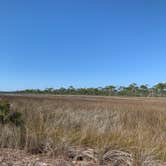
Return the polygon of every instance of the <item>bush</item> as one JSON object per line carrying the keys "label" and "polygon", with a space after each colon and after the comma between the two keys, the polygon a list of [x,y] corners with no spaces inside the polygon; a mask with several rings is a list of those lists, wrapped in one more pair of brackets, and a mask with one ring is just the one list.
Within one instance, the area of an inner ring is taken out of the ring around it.
{"label": "bush", "polygon": [[13,124],[18,127],[19,126],[21,126],[23,124],[22,115],[20,112],[12,112],[10,108],[10,104],[6,101],[0,101],[0,124],[4,125],[9,123],[12,124]]}

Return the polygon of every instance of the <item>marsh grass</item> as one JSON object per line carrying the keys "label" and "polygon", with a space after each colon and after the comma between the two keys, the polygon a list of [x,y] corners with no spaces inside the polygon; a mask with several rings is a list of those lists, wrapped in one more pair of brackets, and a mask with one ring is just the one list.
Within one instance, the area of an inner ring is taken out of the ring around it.
{"label": "marsh grass", "polygon": [[128,100],[124,100],[116,98],[110,99],[96,99],[90,100],[81,99],[76,97],[68,98],[63,97],[59,98],[43,99],[44,98],[35,98],[7,97],[12,106],[12,110],[16,110],[22,113],[24,119],[25,127],[24,136],[25,134],[25,145],[22,144],[21,139],[22,132],[17,126],[0,125],[0,146],[2,147],[23,148],[32,153],[46,153],[50,155],[57,155],[64,154],[67,148],[72,146],[79,147],[88,147],[97,149],[101,153],[110,149],[117,149],[131,152],[134,156],[136,165],[138,165],[148,157],[153,157],[161,160],[166,161],[166,103],[165,99],[156,99],[154,98],[150,99],[142,98],[138,100],[134,98]]}

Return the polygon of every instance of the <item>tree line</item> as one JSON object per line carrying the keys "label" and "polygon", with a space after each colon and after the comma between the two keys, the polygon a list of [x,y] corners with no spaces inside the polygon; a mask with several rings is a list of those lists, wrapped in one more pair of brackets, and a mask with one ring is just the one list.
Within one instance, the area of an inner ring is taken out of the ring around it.
{"label": "tree line", "polygon": [[43,90],[37,89],[29,89],[18,91],[16,91],[16,93],[35,94],[46,94],[65,95],[93,95],[112,96],[134,96],[147,97],[149,96],[162,97],[166,96],[166,83],[159,83],[151,87],[150,88],[147,84],[139,85],[135,84],[137,83],[133,83],[127,86],[116,86],[112,85],[103,87],[91,88],[75,88],[72,86],[71,86],[67,88],[62,87],[57,89],[51,88],[47,88]]}

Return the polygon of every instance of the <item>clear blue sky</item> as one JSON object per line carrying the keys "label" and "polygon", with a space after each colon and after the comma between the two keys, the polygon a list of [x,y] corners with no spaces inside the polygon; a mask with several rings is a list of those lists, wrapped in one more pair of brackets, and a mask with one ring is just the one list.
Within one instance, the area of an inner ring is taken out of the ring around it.
{"label": "clear blue sky", "polygon": [[102,86],[111,84],[120,85],[126,85],[133,82],[140,84],[145,83],[152,85],[158,82],[166,82],[166,0],[0,0],[0,90],[16,90],[14,89],[57,87],[73,85],[77,87],[83,87]]}

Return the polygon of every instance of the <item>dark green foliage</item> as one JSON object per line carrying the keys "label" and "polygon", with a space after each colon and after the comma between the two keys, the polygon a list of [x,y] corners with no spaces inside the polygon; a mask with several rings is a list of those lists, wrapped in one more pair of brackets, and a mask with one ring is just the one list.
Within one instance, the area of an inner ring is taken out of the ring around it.
{"label": "dark green foliage", "polygon": [[23,124],[22,115],[20,112],[14,112],[10,114],[9,117],[9,121],[17,126],[17,127],[22,125]]}
{"label": "dark green foliage", "polygon": [[166,83],[159,83],[152,87],[148,87],[148,85],[138,85],[135,83],[134,83],[127,86],[114,86],[112,85],[104,87],[92,88],[75,88],[72,86],[71,86],[68,88],[58,88],[60,89],[46,88],[45,90],[33,89],[29,89],[21,91],[17,91],[16,93],[33,94],[47,94],[66,95],[94,95],[113,96],[139,96],[141,97],[146,96],[144,97],[151,96],[159,96],[163,97],[166,96]]}
{"label": "dark green foliage", "polygon": [[10,108],[10,104],[6,101],[0,101],[0,123],[4,125],[9,123],[12,124],[13,124],[18,127],[19,126],[21,126],[23,124],[22,115],[20,112],[12,112]]}
{"label": "dark green foliage", "polygon": [[9,122],[9,118],[8,118],[10,111],[10,104],[6,101],[1,101],[0,104],[0,122],[1,124],[5,124]]}

